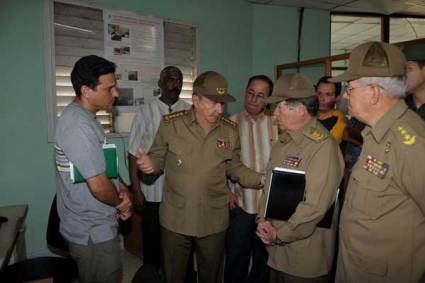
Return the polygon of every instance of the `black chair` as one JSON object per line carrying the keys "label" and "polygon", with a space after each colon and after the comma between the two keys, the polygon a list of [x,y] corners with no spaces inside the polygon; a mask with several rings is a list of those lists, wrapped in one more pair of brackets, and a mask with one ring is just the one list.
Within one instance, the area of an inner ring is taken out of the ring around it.
{"label": "black chair", "polygon": [[7,267],[0,275],[0,282],[18,283],[49,278],[53,278],[53,282],[66,283],[75,281],[78,277],[78,271],[76,263],[69,255],[69,248],[66,241],[59,232],[59,226],[60,220],[57,212],[56,203],[56,196],[55,196],[52,203],[49,215],[48,225],[46,237],[49,250],[54,253],[62,257],[38,257],[18,262]]}

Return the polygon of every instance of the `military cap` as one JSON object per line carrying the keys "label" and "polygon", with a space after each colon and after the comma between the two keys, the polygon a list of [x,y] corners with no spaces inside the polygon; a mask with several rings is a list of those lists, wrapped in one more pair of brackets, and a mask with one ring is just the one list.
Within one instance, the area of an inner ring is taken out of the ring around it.
{"label": "military cap", "polygon": [[409,45],[404,48],[403,51],[404,55],[406,56],[406,60],[409,61],[425,61],[425,44],[412,44],[414,45]]}
{"label": "military cap", "polygon": [[315,95],[315,90],[313,85],[309,79],[303,75],[298,73],[292,73],[283,75],[278,78],[274,85],[273,91],[271,96],[266,98],[265,101],[268,104],[279,102],[284,100],[288,98],[296,98],[294,99],[302,98],[306,98]]}
{"label": "military cap", "polygon": [[225,78],[220,74],[214,71],[208,71],[199,75],[195,80],[193,86],[193,95],[204,96],[216,102],[232,102],[236,99],[228,93],[228,84]]}
{"label": "military cap", "polygon": [[349,68],[342,74],[333,78],[328,81],[335,82],[355,80],[364,77],[395,77],[404,75],[405,56],[398,47],[382,42],[367,42],[356,47],[351,53],[349,59]]}

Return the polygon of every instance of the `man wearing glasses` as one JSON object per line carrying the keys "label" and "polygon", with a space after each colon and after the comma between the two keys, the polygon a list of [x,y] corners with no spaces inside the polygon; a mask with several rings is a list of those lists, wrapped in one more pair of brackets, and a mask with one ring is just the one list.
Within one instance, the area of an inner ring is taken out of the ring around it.
{"label": "man wearing glasses", "polygon": [[425,175],[421,164],[425,158],[425,123],[413,112],[407,106],[403,100],[406,88],[406,80],[404,75],[405,57],[397,47],[381,42],[367,42],[355,48],[350,55],[350,65],[345,73],[331,80],[349,82],[344,95],[348,100],[348,113],[367,125],[362,134],[364,143],[361,154],[352,171],[340,220],[340,243],[336,278],[336,282],[419,282],[425,271]]}
{"label": "man wearing glasses", "polygon": [[[255,235],[256,225],[255,221],[258,211],[258,202],[263,190],[242,187],[237,183],[229,182],[230,192],[229,191],[230,219],[229,227],[226,236],[226,253],[224,283],[237,282],[267,282],[268,269],[267,264],[267,253],[260,239]],[[272,144],[277,138],[277,127],[273,123],[271,114],[266,112],[264,99],[269,96],[273,89],[273,83],[270,78],[264,75],[257,75],[249,78],[245,93],[244,111],[239,112],[229,117],[239,125],[238,129],[241,143],[241,161],[250,168],[258,172],[265,172]],[[249,271],[251,255],[252,253],[252,265]]]}

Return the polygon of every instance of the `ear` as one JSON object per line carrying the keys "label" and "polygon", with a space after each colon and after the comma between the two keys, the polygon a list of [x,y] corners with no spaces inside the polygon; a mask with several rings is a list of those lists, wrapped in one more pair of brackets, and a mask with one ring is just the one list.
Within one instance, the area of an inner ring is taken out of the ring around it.
{"label": "ear", "polygon": [[383,95],[382,90],[381,88],[375,85],[373,85],[370,87],[371,91],[371,96],[370,94],[369,99],[372,105],[374,105],[378,104],[380,100],[382,95]]}
{"label": "ear", "polygon": [[200,97],[196,95],[192,95],[192,101],[193,105],[197,108],[199,104],[199,101]]}
{"label": "ear", "polygon": [[88,98],[89,97],[92,90],[87,86],[86,85],[82,85],[80,90],[81,92],[81,96],[85,98]]}
{"label": "ear", "polygon": [[160,89],[162,86],[162,81],[160,80],[158,80],[157,84]]}

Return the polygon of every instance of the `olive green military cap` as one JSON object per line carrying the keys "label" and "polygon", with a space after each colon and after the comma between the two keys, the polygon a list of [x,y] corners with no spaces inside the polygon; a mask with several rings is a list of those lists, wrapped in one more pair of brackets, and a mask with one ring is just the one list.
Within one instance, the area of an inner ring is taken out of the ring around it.
{"label": "olive green military cap", "polygon": [[342,74],[333,78],[328,81],[335,82],[355,80],[364,77],[395,77],[404,75],[405,71],[404,66],[406,61],[404,55],[398,47],[382,42],[367,42],[356,47],[351,53],[349,59],[349,68]]}
{"label": "olive green military cap", "polygon": [[193,86],[193,95],[204,96],[216,102],[222,103],[225,102],[232,102],[236,99],[228,93],[228,84],[225,78],[220,74],[214,71],[208,71],[199,75],[195,80]]}
{"label": "olive green military cap", "polygon": [[279,77],[276,81],[274,85],[273,91],[271,96],[265,99],[265,103],[269,104],[279,102],[289,98],[296,98],[294,99],[302,98],[306,98],[315,95],[315,91],[314,87],[312,83],[308,78],[301,74],[297,73],[293,73],[291,74],[286,74]]}
{"label": "olive green military cap", "polygon": [[414,45],[409,45],[404,48],[403,51],[404,55],[406,56],[406,60],[409,61],[425,61],[425,44],[412,44]]}

